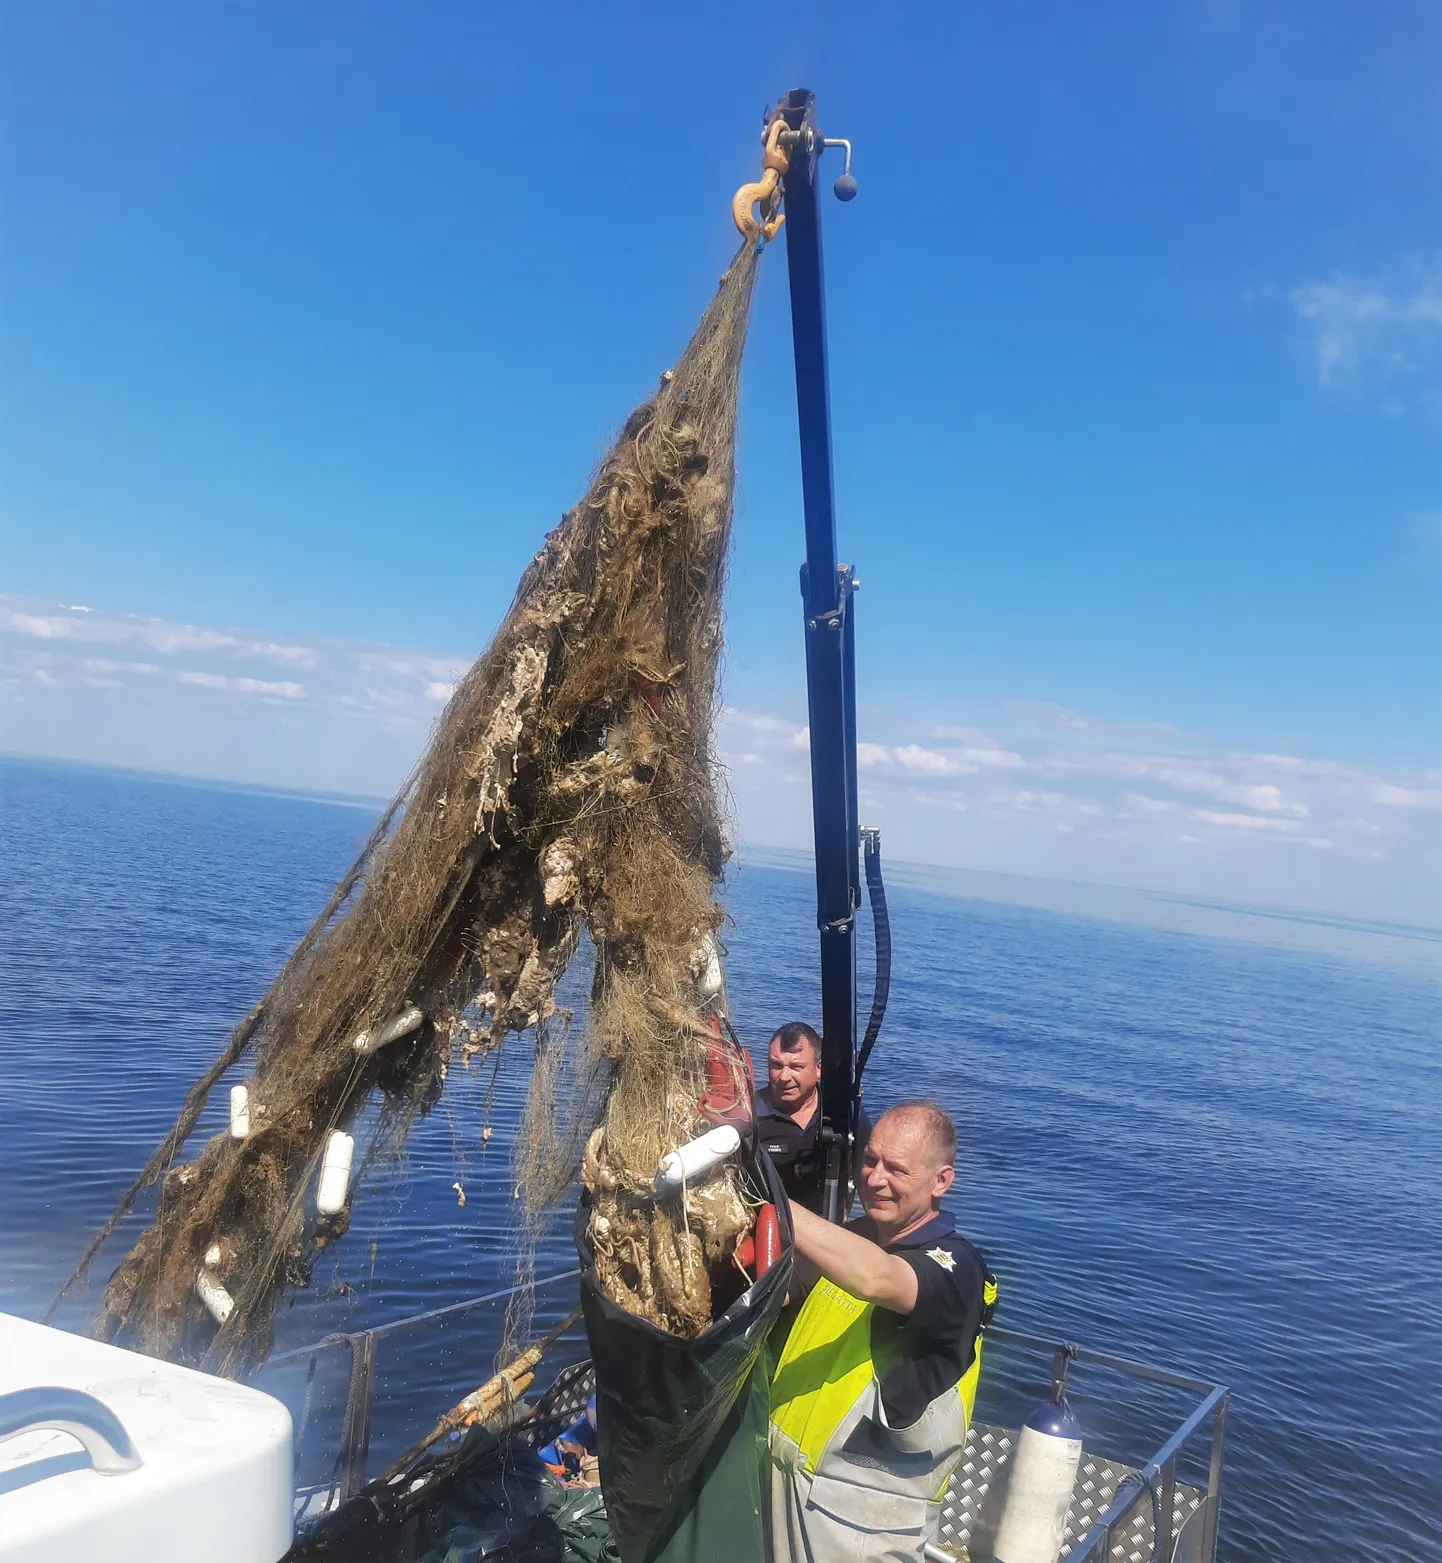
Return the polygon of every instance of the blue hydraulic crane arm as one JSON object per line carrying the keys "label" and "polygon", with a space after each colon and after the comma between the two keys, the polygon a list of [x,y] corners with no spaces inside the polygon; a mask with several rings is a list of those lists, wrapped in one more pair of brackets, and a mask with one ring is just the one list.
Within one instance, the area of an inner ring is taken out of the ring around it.
{"label": "blue hydraulic crane arm", "polygon": [[[789,128],[782,138],[790,156],[782,183],[795,360],[806,544],[801,580],[804,613],[822,1001],[823,1069],[821,1088],[822,1136],[826,1150],[824,1214],[831,1220],[845,1220],[857,1110],[855,918],[860,899],[854,657],[854,582],[850,569],[839,562],[836,536],[817,165],[826,144],[815,122],[815,96],[804,89],[788,93],[777,108]],[[835,191],[845,200],[855,193],[847,146],[847,168]]]}

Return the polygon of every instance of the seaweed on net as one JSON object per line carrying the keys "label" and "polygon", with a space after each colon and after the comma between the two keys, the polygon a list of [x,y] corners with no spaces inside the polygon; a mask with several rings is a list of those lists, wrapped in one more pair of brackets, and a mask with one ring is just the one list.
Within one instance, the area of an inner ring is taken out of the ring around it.
{"label": "seaweed on net", "polygon": [[[696,977],[722,918],[714,896],[729,850],[717,798],[712,732],[722,638],[721,601],[732,509],[738,376],[759,250],[748,241],[737,254],[678,365],[626,422],[582,500],[544,540],[491,644],[458,686],[421,761],[337,890],[262,999],[187,1098],[179,1118],[65,1286],[69,1291],[145,1186],[160,1182],[156,1216],[109,1279],[96,1332],[232,1374],[265,1358],[278,1291],[307,1283],[315,1251],[341,1236],[347,1215],[316,1222],[308,1197],[330,1130],[349,1126],[373,1092],[384,1092],[394,1135],[437,1100],[454,1053],[486,1052],[526,1029],[537,1037],[531,1101],[518,1169],[528,1223],[569,1191],[602,1102],[605,1161],[625,1187],[652,1179],[659,1156],[698,1125],[708,1037]],[[242,1057],[251,1060],[248,1134],[213,1138],[190,1164],[177,1161],[213,1086]],[[557,1033],[554,988],[587,931],[596,951],[589,1022]],[[426,1018],[414,1037],[367,1055],[353,1041],[413,1004]],[[556,1062],[567,1047],[584,1049],[593,1088],[553,1101]],[[196,1295],[202,1266],[233,1300],[218,1326]],[[691,1263],[689,1217],[677,1211],[679,1252],[653,1242],[668,1274]],[[657,1321],[692,1333],[695,1319],[662,1312]]]}

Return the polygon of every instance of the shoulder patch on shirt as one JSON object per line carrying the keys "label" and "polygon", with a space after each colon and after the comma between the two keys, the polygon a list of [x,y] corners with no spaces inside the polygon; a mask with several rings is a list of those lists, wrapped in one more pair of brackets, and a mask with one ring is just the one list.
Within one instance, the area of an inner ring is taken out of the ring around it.
{"label": "shoulder patch on shirt", "polygon": [[954,1270],[956,1261],[954,1255],[942,1248],[939,1247],[926,1251],[926,1255],[931,1258],[946,1271],[950,1272]]}

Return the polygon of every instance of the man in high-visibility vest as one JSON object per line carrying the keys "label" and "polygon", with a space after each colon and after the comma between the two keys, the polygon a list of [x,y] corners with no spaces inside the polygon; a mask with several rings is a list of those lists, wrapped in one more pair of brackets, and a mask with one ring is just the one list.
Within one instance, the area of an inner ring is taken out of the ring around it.
{"label": "man in high-visibility vest", "polygon": [[996,1283],[980,1253],[958,1233],[940,1205],[954,1178],[956,1136],[950,1117],[934,1103],[916,1101],[890,1109],[874,1125],[855,1178],[864,1216],[843,1229],[793,1204],[796,1250],[819,1277],[794,1321],[772,1380],[769,1438],[771,1461],[770,1544],[774,1563],[913,1563],[936,1534],[945,1487],[962,1454],[973,1409],[981,1356],[981,1333],[995,1305]]}

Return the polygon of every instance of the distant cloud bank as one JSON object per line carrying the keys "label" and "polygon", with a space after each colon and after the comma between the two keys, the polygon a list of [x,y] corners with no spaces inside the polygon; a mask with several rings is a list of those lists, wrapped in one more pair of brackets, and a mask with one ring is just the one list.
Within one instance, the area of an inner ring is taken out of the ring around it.
{"label": "distant cloud bank", "polygon": [[[957,725],[935,725],[920,733],[886,732],[895,718],[877,711],[859,713],[862,821],[882,827],[891,854],[910,861],[1118,884],[1442,925],[1442,772],[1394,778],[1340,763],[1291,755],[1239,753],[1188,741],[1165,723],[1126,726],[1052,707],[1016,705],[1002,734]],[[733,776],[742,835],[765,841],[807,840],[810,778],[802,755],[808,730],[770,714],[727,707],[722,717],[722,750],[746,762]]]}
{"label": "distant cloud bank", "polygon": [[[863,820],[882,827],[889,855],[909,861],[1111,883],[1429,923],[1442,923],[1442,772],[1387,776],[1322,758],[1233,752],[1185,739],[1166,723],[1118,724],[1056,706],[1018,703],[1000,714],[996,731],[952,721],[908,726],[890,713],[863,710],[859,717]],[[269,785],[384,796],[402,783],[467,665],[385,645],[328,641],[275,641],[247,633],[0,597],[0,747],[20,752]],[[808,729],[783,714],[727,706],[718,725],[739,841],[798,847],[810,845]]]}
{"label": "distant cloud bank", "polygon": [[83,605],[48,605],[0,597],[0,745],[11,750],[277,786],[299,786],[365,795],[388,795],[404,778],[467,664],[373,644],[325,641],[281,642],[246,633],[101,612]]}

